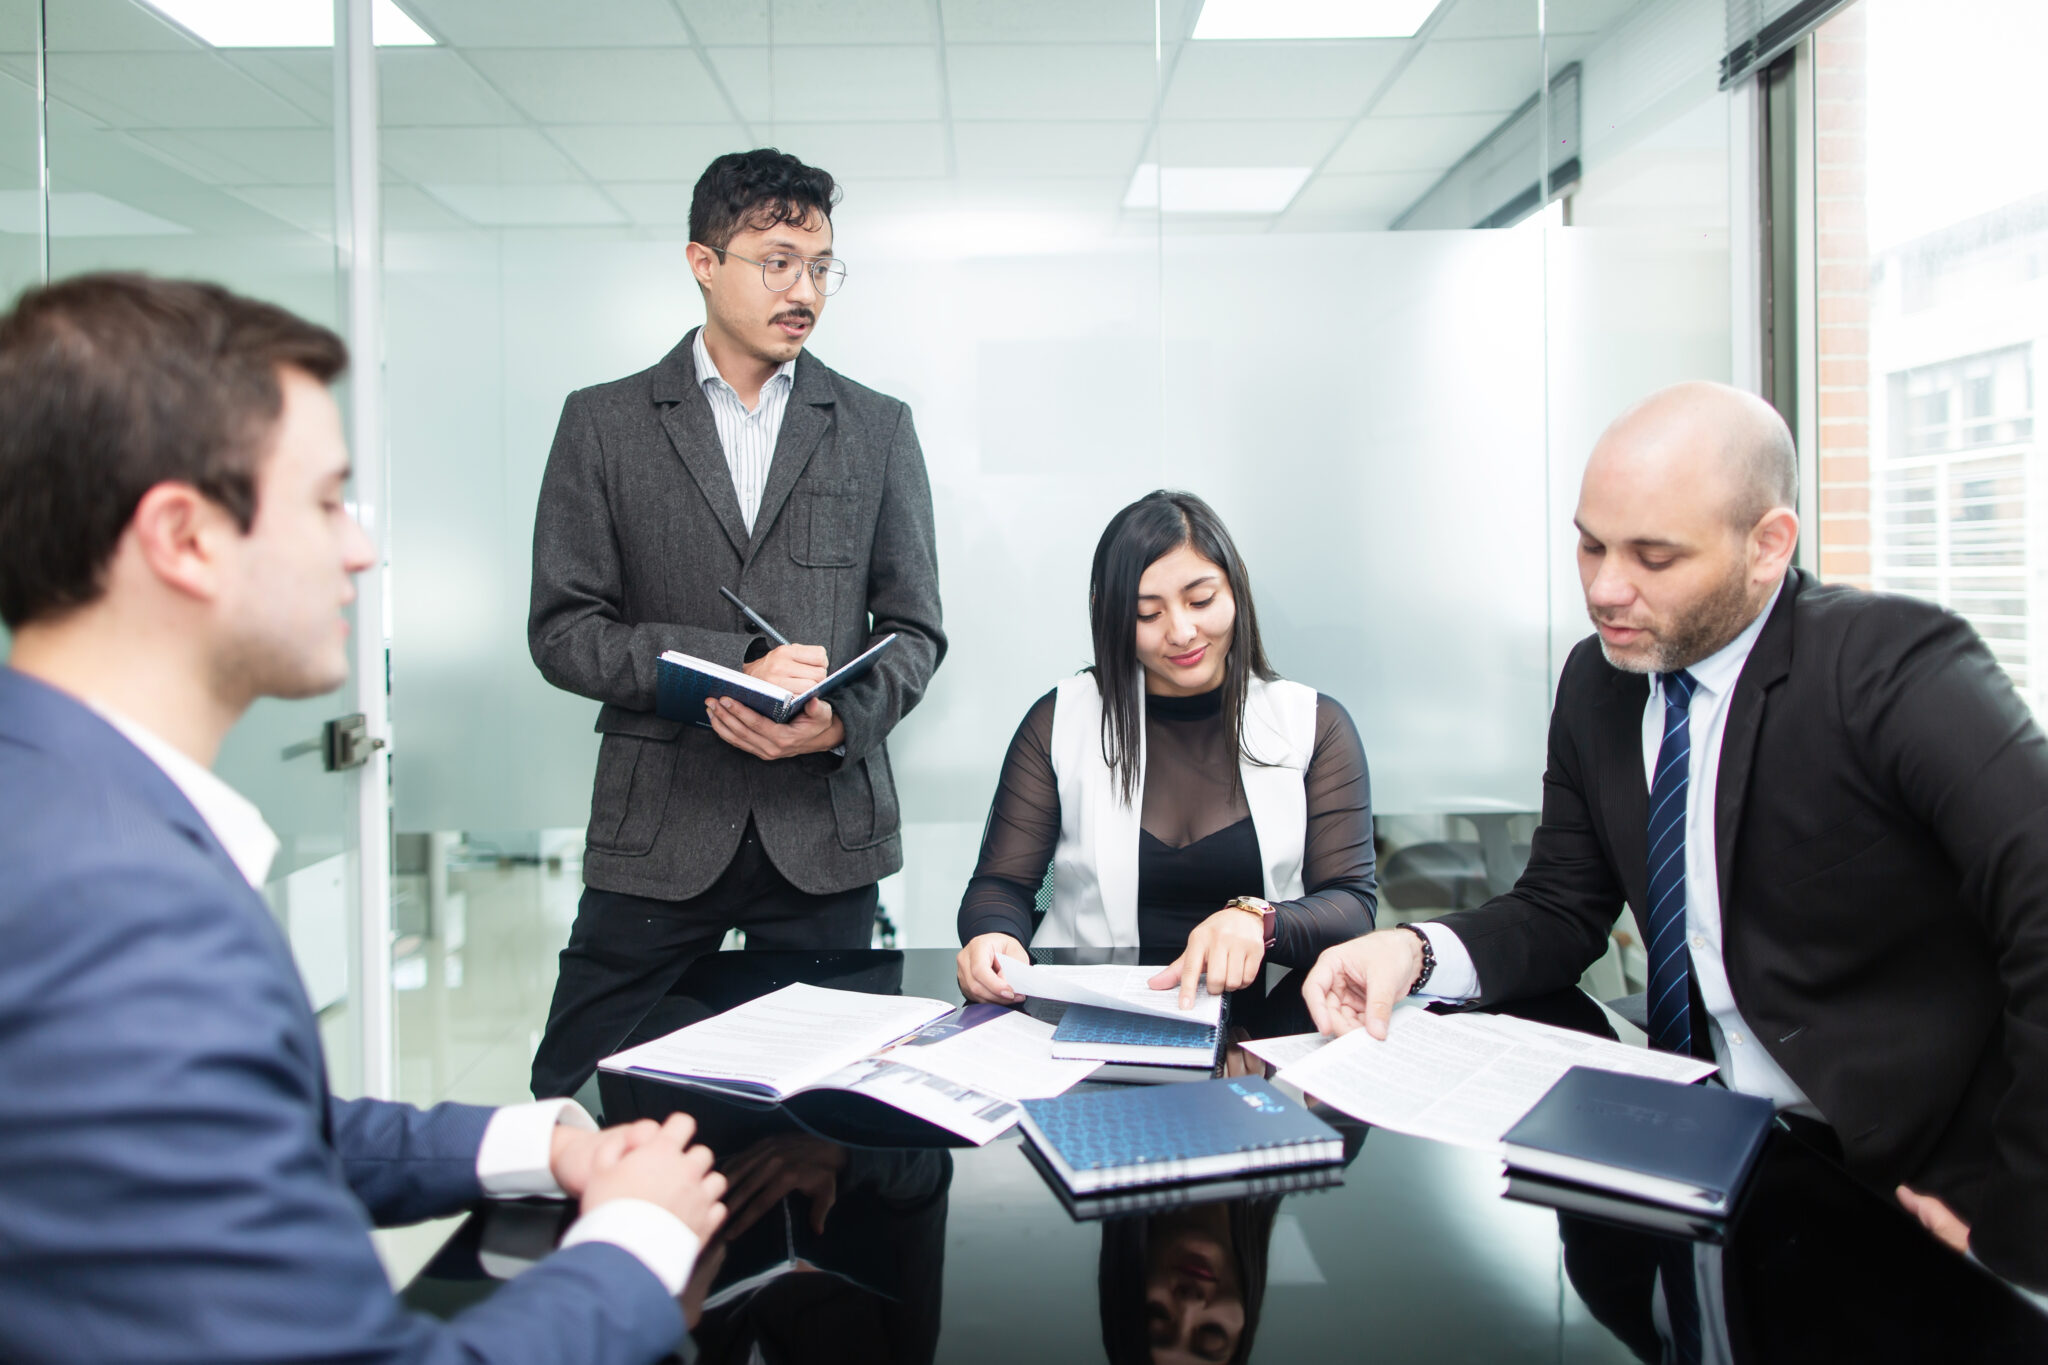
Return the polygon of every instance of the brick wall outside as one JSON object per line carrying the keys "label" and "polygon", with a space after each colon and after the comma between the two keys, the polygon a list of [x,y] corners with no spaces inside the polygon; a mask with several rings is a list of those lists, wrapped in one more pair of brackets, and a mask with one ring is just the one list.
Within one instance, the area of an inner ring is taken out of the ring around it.
{"label": "brick wall outside", "polygon": [[1870,268],[1866,204],[1866,44],[1863,6],[1851,5],[1817,31],[1815,41],[1816,206],[1819,571],[1823,580],[1869,587],[1872,567],[1869,330]]}

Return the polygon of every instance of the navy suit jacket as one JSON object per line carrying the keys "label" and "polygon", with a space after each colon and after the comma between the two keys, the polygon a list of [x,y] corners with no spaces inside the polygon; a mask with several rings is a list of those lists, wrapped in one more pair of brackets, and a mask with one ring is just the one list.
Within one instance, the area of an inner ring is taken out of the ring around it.
{"label": "navy suit jacket", "polygon": [[315,1022],[279,926],[174,782],[114,728],[73,698],[0,666],[0,1359],[26,1361],[650,1362],[676,1347],[684,1334],[681,1312],[653,1274],[622,1248],[592,1242],[560,1252],[446,1324],[405,1310],[392,1295],[369,1229],[453,1213],[482,1198],[474,1163],[490,1108],[445,1104],[431,1109],[329,1096]]}

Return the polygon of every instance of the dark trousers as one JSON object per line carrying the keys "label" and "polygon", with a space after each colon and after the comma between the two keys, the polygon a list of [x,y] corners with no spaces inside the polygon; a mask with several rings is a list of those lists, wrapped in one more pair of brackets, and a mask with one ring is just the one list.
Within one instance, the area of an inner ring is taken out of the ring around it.
{"label": "dark trousers", "polygon": [[862,948],[870,945],[878,893],[876,883],[824,896],[803,892],[785,879],[764,854],[751,820],[733,859],[717,881],[698,897],[674,902],[586,887],[566,947],[560,954],[558,976],[545,1033],[532,1063],[531,1089],[538,1099],[572,1095],[591,1077],[599,1060],[615,1051],[696,958],[716,949],[729,929],[743,929],[750,949]]}

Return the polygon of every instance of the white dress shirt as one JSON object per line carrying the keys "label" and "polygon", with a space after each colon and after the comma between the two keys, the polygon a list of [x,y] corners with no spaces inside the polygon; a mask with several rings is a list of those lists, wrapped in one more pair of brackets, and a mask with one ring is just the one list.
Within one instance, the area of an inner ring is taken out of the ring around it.
{"label": "white dress shirt", "polygon": [[[250,885],[260,891],[281,843],[255,806],[205,767],[135,721],[97,705],[93,708],[164,772],[204,820]],[[489,1119],[478,1150],[476,1170],[486,1196],[564,1196],[551,1171],[553,1129],[560,1124],[595,1131],[594,1120],[574,1099],[556,1099],[501,1107]],[[698,1237],[671,1212],[647,1200],[614,1199],[576,1221],[562,1241],[563,1246],[597,1240],[617,1245],[640,1260],[674,1296],[682,1291],[701,1247]]]}
{"label": "white dress shirt", "polygon": [[[1762,1046],[1740,1014],[1729,983],[1724,956],[1715,831],[1715,796],[1729,701],[1753,646],[1779,597],[1775,592],[1760,614],[1726,646],[1687,669],[1697,684],[1689,708],[1691,771],[1687,792],[1686,839],[1686,928],[1692,974],[1711,1022],[1710,1033],[1715,1058],[1729,1088],[1770,1098],[1779,1107],[1819,1118],[1818,1110]],[[1424,994],[1434,999],[1463,1000],[1478,996],[1481,988],[1469,953],[1451,930],[1439,924],[1417,925],[1429,938],[1437,964]],[[1652,784],[1663,735],[1664,703],[1660,676],[1652,674],[1641,726],[1646,788]]]}
{"label": "white dress shirt", "polygon": [[693,336],[692,349],[696,375],[709,404],[721,447],[731,472],[744,525],[752,533],[793,382],[795,358],[781,365],[761,388],[757,406],[750,411],[717,368],[707,349],[702,327]]}

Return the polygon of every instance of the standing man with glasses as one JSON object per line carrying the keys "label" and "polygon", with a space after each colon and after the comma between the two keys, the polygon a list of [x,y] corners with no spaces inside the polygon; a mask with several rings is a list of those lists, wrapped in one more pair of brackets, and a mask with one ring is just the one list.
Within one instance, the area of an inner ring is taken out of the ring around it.
{"label": "standing man with glasses", "polygon": [[[921,697],[944,653],[929,483],[907,405],[841,377],[803,350],[828,301],[846,280],[829,217],[839,190],[830,174],[771,148],[719,156],[695,185],[686,258],[705,299],[706,321],[649,370],[568,396],[544,477],[536,520],[529,645],[548,681],[599,702],[600,747],[585,860],[585,886],[531,1078],[536,1095],[571,1094],[630,1034],[690,963],[738,927],[753,948],[852,948],[870,944],[879,879],[902,866],[899,811],[885,739]],[[655,715],[657,658],[674,649],[801,692],[890,632],[900,637],[869,673],[781,726],[732,702],[710,702],[703,726]],[[792,643],[774,642],[720,591],[725,588]]]}

